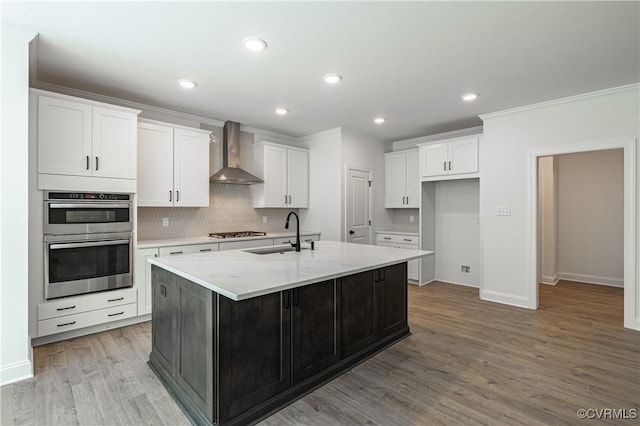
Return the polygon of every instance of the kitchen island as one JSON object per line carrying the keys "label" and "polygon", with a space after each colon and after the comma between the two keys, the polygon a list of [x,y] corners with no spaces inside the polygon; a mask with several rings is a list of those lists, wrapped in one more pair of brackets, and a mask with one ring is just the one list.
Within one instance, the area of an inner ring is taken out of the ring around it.
{"label": "kitchen island", "polygon": [[148,363],[194,424],[245,424],[257,421],[344,372],[409,334],[407,319],[407,261],[428,255],[432,252],[324,241],[318,241],[314,250],[307,248],[299,252],[274,249],[238,250],[151,259],[153,299],[152,349]]}

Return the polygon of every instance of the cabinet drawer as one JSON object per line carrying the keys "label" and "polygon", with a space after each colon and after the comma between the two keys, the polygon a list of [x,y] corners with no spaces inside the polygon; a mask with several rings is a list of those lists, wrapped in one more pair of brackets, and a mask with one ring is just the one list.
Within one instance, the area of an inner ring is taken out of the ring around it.
{"label": "cabinet drawer", "polygon": [[177,246],[159,247],[159,256],[165,256],[187,254],[214,251],[219,251],[219,243],[208,243],[206,244],[195,244],[189,245]]}
{"label": "cabinet drawer", "polygon": [[220,243],[220,250],[228,250],[250,248],[270,246],[273,245],[273,238],[268,239],[247,240],[237,241],[232,241],[228,242]]}
{"label": "cabinet drawer", "polygon": [[127,318],[135,317],[137,313],[137,307],[136,302],[124,305],[116,306],[97,310],[69,315],[62,317],[43,320],[38,322],[38,336],[43,336],[67,331],[86,327],[115,321]]}
{"label": "cabinet drawer", "polygon": [[377,234],[377,242],[389,242],[403,244],[419,244],[419,237],[415,235],[410,235],[388,234]]}
{"label": "cabinet drawer", "polygon": [[104,308],[137,302],[137,290],[132,288],[129,289],[109,291],[97,293],[76,297],[62,299],[38,305],[38,320],[61,317]]}

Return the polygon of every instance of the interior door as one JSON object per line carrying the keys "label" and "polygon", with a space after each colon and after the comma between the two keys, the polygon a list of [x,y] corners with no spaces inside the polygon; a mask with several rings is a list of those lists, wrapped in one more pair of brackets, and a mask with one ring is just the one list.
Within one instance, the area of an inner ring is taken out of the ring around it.
{"label": "interior door", "polygon": [[346,227],[345,242],[364,244],[369,244],[370,214],[370,206],[369,195],[370,191],[369,182],[369,171],[348,168],[347,173]]}

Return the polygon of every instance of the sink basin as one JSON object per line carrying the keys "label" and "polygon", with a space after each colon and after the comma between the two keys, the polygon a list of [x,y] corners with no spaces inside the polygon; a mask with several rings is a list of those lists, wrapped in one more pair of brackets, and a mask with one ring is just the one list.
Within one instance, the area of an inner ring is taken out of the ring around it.
{"label": "sink basin", "polygon": [[[281,253],[295,251],[295,248],[290,246],[275,246],[271,247],[264,247],[252,249],[244,250],[242,251],[249,253],[261,255],[270,254]],[[306,250],[307,248],[302,247],[301,250]]]}

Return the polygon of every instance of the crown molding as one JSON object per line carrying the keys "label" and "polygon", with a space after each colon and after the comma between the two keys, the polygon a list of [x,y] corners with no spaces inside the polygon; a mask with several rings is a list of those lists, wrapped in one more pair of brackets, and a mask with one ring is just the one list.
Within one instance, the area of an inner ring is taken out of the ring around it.
{"label": "crown molding", "polygon": [[417,148],[418,144],[435,141],[445,140],[469,136],[483,135],[483,126],[478,126],[470,128],[456,130],[442,133],[393,142],[393,151],[396,151]]}
{"label": "crown molding", "polygon": [[606,89],[587,93],[543,102],[505,110],[479,115],[479,117],[483,120],[496,117],[540,108],[583,100],[591,98],[629,91],[636,91],[640,90],[640,83],[634,83],[632,84]]}

